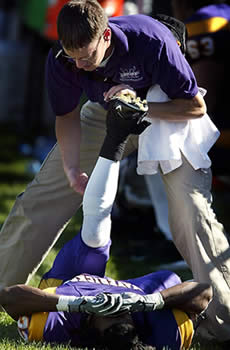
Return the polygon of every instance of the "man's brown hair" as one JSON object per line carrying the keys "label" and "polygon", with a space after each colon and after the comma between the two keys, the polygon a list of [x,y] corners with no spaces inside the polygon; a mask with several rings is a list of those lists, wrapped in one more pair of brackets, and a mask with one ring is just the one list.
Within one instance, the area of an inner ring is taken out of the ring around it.
{"label": "man's brown hair", "polygon": [[72,0],[65,4],[58,15],[57,28],[59,39],[64,47],[69,50],[82,48],[86,46],[95,39],[99,39],[103,34],[108,24],[108,18],[104,10],[98,2],[97,0]]}

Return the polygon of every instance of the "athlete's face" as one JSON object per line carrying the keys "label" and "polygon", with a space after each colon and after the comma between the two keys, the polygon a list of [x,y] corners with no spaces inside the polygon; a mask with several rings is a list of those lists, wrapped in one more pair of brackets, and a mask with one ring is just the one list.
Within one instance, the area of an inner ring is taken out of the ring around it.
{"label": "athlete's face", "polygon": [[115,316],[103,316],[105,317],[99,316],[93,316],[91,325],[98,330],[102,337],[105,331],[105,330],[114,325],[120,323],[129,323],[133,325],[134,324],[132,318],[131,314],[127,312],[127,313],[121,315]]}
{"label": "athlete's face", "polygon": [[111,39],[110,41],[111,33],[109,27],[99,39],[94,40],[88,45],[84,47],[78,49],[68,50],[64,48],[65,53],[68,58],[76,64],[77,68],[82,69],[86,71],[92,71],[96,69],[107,55],[107,53],[111,44]]}

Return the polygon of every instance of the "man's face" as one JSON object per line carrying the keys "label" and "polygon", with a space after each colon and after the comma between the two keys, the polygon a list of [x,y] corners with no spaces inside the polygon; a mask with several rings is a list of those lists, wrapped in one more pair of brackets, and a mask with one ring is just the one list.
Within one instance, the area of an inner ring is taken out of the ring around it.
{"label": "man's face", "polygon": [[68,50],[64,48],[65,54],[72,60],[73,60],[77,67],[77,68],[82,69],[86,71],[92,71],[96,69],[100,64],[102,61],[104,57],[106,52],[110,45],[110,39],[109,41],[104,39],[104,36],[102,36],[98,39],[94,40],[88,45],[82,48],[72,50]]}

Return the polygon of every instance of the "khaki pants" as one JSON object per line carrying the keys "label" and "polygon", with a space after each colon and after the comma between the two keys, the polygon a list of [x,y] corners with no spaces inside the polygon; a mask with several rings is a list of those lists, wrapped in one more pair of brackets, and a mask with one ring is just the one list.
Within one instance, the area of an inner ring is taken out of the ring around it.
{"label": "khaki pants", "polygon": [[[184,158],[182,166],[166,175],[162,176],[168,200],[169,216],[169,222],[174,241],[178,249],[192,270],[195,280],[203,282],[211,282],[214,288],[214,297],[208,309],[208,320],[203,322],[204,327],[200,326],[198,330],[208,338],[214,337],[222,341],[230,339],[230,253],[229,244],[222,225],[218,223],[211,208],[211,173],[209,169],[195,171]],[[24,193],[18,196],[14,206],[4,224],[0,234],[0,288],[14,284],[28,282],[31,275],[38,267],[70,219],[81,205],[82,197],[73,191],[69,186],[63,169],[58,146],[55,146],[49,154],[35,178],[27,187]],[[106,113],[100,105],[87,102],[82,109],[81,169],[90,174],[96,162],[105,133],[105,119]],[[137,146],[137,136],[130,136],[126,148],[124,157],[134,150]]]}
{"label": "khaki pants", "polygon": [[214,289],[214,297],[207,310],[208,320],[202,322],[197,331],[197,335],[210,340],[214,338],[219,341],[230,339],[230,247],[222,225],[217,220],[211,206],[212,199],[210,191],[211,187],[211,169],[202,169],[195,171],[184,158],[183,165],[174,171],[162,177],[165,184],[165,189],[167,194],[169,209],[169,222],[175,245],[190,267],[195,281],[211,283]]}

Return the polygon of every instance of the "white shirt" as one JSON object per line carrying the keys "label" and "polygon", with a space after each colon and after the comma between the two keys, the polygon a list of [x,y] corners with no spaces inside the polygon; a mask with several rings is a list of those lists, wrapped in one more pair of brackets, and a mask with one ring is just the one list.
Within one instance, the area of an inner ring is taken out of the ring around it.
{"label": "white shirt", "polygon": [[[140,175],[148,174],[149,175],[157,173],[160,167],[163,173],[166,174],[181,166],[182,162],[181,152],[195,170],[202,168],[209,168],[211,165],[211,161],[207,153],[216,141],[220,134],[218,130],[207,114],[205,114],[202,118],[187,120],[189,121],[177,122],[171,122],[159,119],[151,119],[146,117],[145,119],[152,123],[150,124],[139,137],[139,141],[137,165],[137,173]],[[170,100],[166,94],[161,89],[159,85],[155,85],[150,88],[147,94],[147,101],[152,102],[166,102]],[[205,95],[206,91],[200,88],[201,95]]]}

